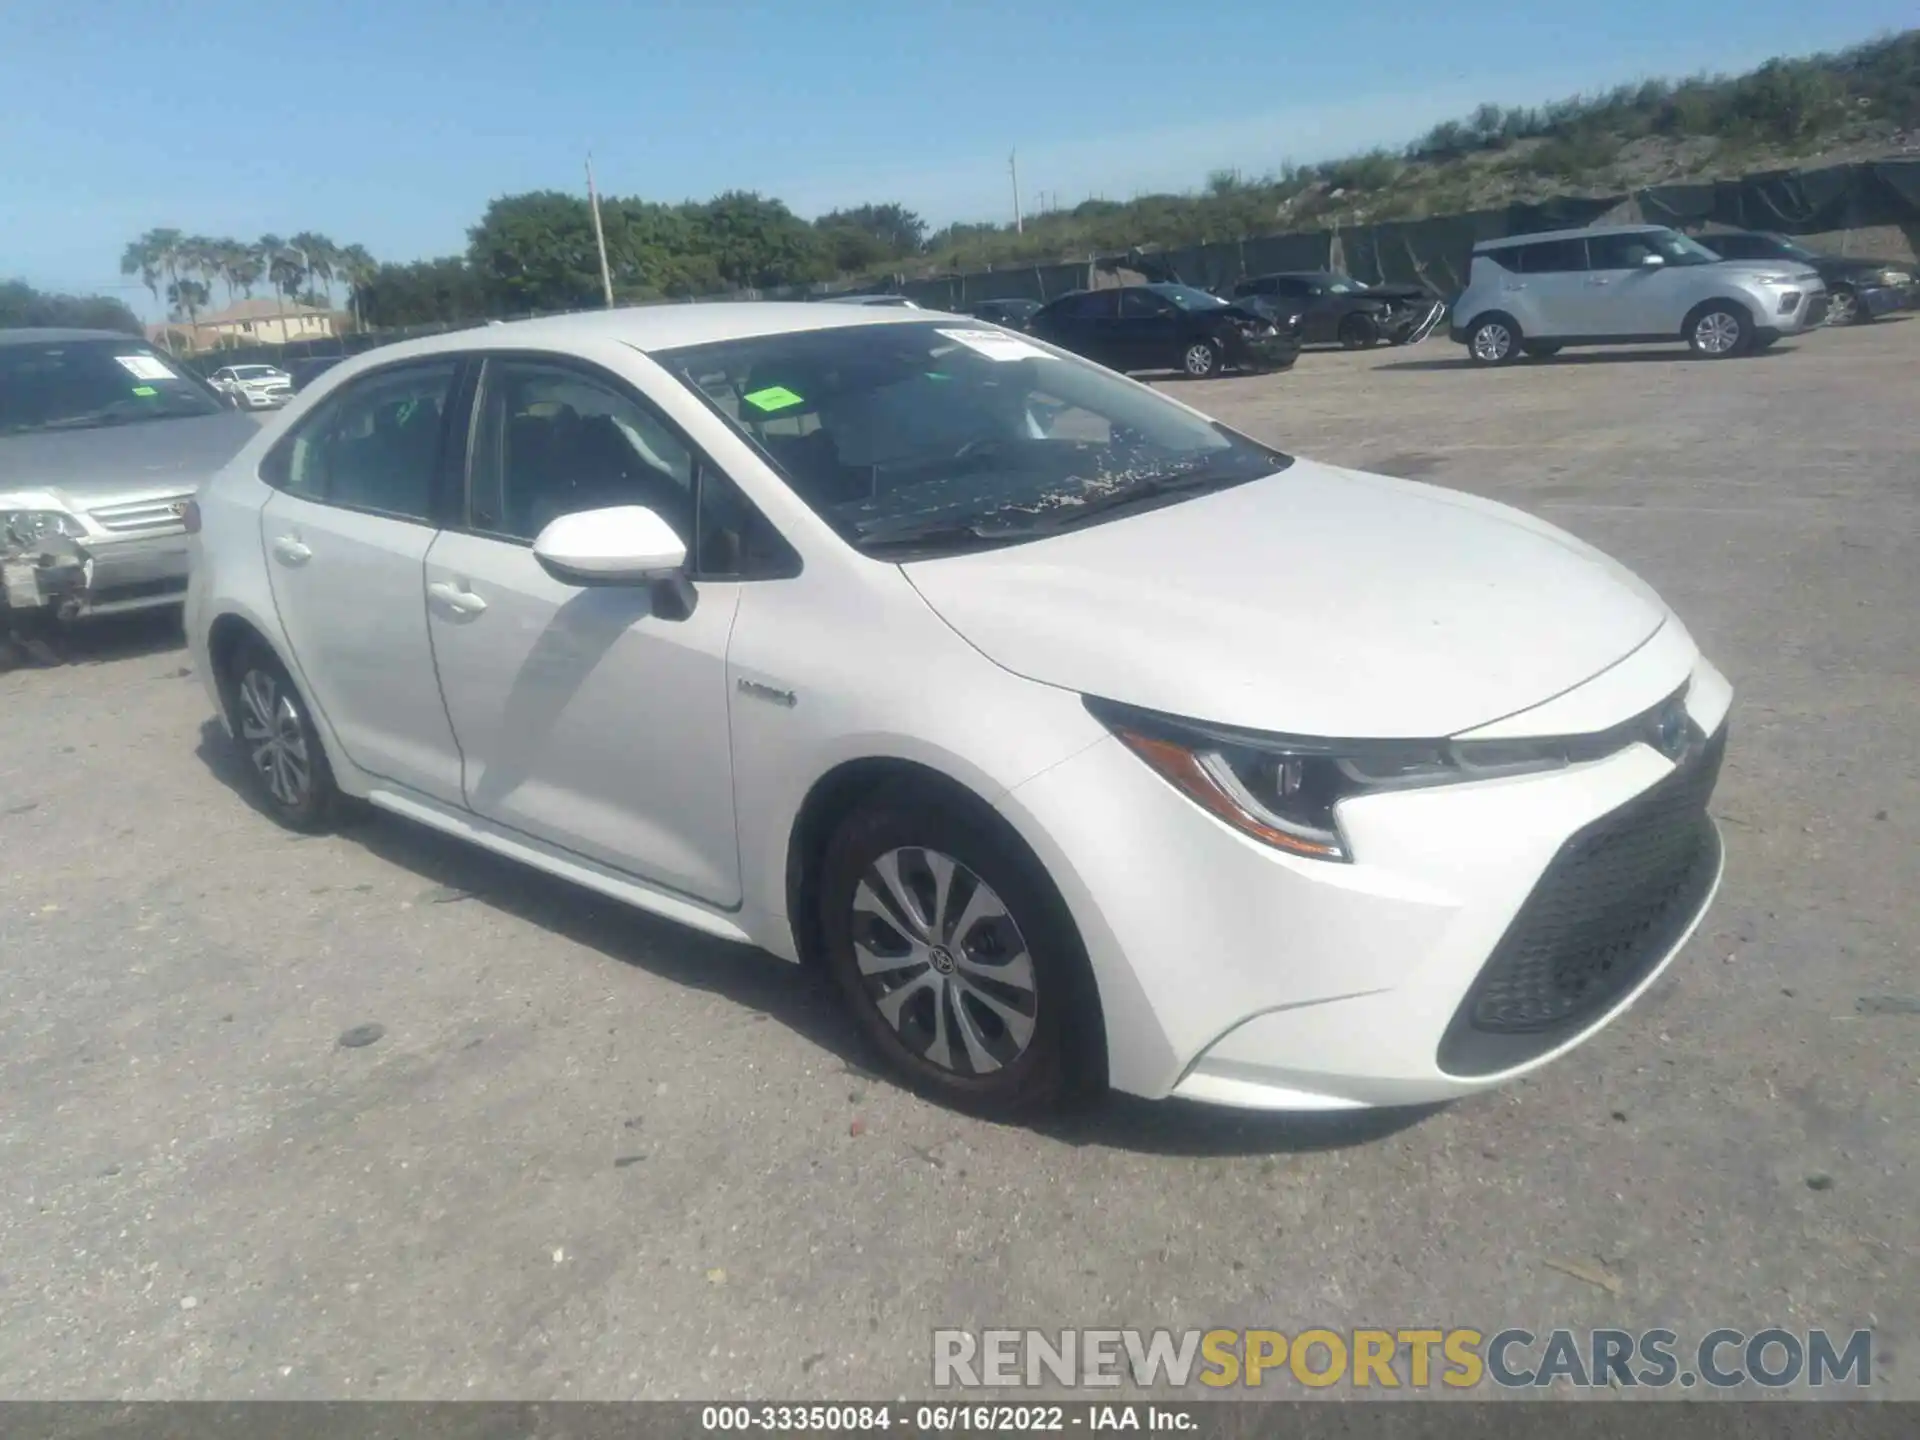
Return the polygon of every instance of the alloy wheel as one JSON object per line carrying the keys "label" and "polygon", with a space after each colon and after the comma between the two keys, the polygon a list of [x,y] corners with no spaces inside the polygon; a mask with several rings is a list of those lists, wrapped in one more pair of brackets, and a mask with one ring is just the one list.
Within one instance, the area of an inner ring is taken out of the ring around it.
{"label": "alloy wheel", "polygon": [[312,766],[301,716],[290,693],[283,689],[275,676],[262,668],[247,669],[238,688],[240,736],[252,763],[274,800],[289,808],[303,805],[312,791]]}
{"label": "alloy wheel", "polygon": [[1739,318],[1724,310],[1714,310],[1701,317],[1696,323],[1694,331],[1695,344],[1703,353],[1718,356],[1732,353],[1741,343],[1743,330]]}
{"label": "alloy wheel", "polygon": [[1487,362],[1498,362],[1507,359],[1513,348],[1513,337],[1511,332],[1503,323],[1489,322],[1477,328],[1472,338],[1472,352],[1475,358]]}
{"label": "alloy wheel", "polygon": [[1184,355],[1184,367],[1189,376],[1204,377],[1212,373],[1217,363],[1215,353],[1209,345],[1202,343],[1189,346]]}
{"label": "alloy wheel", "polygon": [[1857,297],[1850,291],[1843,289],[1837,289],[1830,294],[1826,323],[1837,326],[1844,326],[1856,323],[1861,316]]}
{"label": "alloy wheel", "polygon": [[853,952],[870,1001],[904,1046],[930,1064],[958,1076],[985,1076],[1013,1065],[1033,1041],[1039,1008],[1034,964],[1021,931],[1000,896],[970,868],[938,850],[899,847],[877,857],[856,886],[852,906]]}

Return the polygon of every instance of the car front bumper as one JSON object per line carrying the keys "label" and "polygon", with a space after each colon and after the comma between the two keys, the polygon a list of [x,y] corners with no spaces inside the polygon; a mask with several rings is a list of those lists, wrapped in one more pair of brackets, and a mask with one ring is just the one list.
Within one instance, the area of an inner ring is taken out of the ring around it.
{"label": "car front bumper", "polygon": [[[1547,1063],[1601,1029],[1659,977],[1705,913],[1721,877],[1719,835],[1707,815],[1732,689],[1713,666],[1691,653],[1678,668],[1701,741],[1678,765],[1644,743],[1559,772],[1373,795],[1343,805],[1340,819],[1356,859],[1348,864],[1297,858],[1251,840],[1199,809],[1116,741],[1104,741],[1014,790],[1001,804],[1028,835],[1045,834],[1043,855],[1079,925],[1100,991],[1112,1084],[1133,1093],[1260,1109],[1337,1109],[1439,1102],[1495,1086]],[[1664,673],[1622,662],[1655,687],[1673,682],[1677,640],[1664,646]],[[1542,712],[1581,703],[1578,690]]]}
{"label": "car front bumper", "polygon": [[38,613],[67,621],[180,605],[185,599],[189,562],[188,537],[182,527],[127,537],[90,535],[80,539],[49,542],[33,553],[9,553],[0,564],[6,608],[18,613]]}
{"label": "car front bumper", "polygon": [[1243,368],[1262,370],[1286,369],[1296,363],[1300,352],[1300,344],[1297,337],[1281,329],[1271,335],[1235,335],[1227,341],[1227,358],[1230,364]]}
{"label": "car front bumper", "polygon": [[1862,309],[1868,314],[1875,317],[1911,309],[1920,304],[1920,287],[1868,285],[1857,288],[1855,293]]}

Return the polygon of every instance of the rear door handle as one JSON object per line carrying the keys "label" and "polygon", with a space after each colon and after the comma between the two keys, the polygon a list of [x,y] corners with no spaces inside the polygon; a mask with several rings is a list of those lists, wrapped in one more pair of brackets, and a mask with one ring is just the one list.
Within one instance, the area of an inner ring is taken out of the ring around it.
{"label": "rear door handle", "polygon": [[273,551],[279,559],[289,565],[301,565],[310,559],[312,554],[311,549],[295,537],[290,535],[278,537],[273,543]]}
{"label": "rear door handle", "polygon": [[477,615],[487,609],[486,600],[456,583],[443,581],[430,583],[427,588],[430,597],[441,602],[457,615],[464,616]]}

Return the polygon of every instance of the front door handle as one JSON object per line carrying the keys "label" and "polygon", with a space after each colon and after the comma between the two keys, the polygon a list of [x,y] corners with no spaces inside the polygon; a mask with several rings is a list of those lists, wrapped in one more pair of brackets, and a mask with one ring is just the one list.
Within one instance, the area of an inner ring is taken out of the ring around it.
{"label": "front door handle", "polygon": [[273,542],[274,553],[283,562],[289,565],[302,565],[311,558],[311,549],[295,537],[290,535],[283,535]]}
{"label": "front door handle", "polygon": [[427,587],[429,596],[445,605],[457,615],[465,617],[482,613],[487,608],[485,599],[454,582],[431,582]]}
{"label": "front door handle", "polygon": [[1588,276],[1586,283],[1591,286],[1607,286],[1610,282],[1607,278],[1598,276]]}

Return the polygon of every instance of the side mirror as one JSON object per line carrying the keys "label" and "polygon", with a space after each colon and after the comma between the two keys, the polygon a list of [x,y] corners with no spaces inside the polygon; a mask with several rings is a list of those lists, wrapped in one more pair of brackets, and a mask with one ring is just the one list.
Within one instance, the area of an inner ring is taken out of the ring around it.
{"label": "side mirror", "polygon": [[547,574],[565,584],[580,586],[635,586],[675,577],[686,566],[686,545],[657,513],[643,506],[619,506],[563,515],[546,526],[534,541],[533,554]]}
{"label": "side mirror", "polygon": [[1664,257],[1657,253],[1649,253],[1641,257],[1638,263],[1641,268],[1659,268],[1665,265]]}

